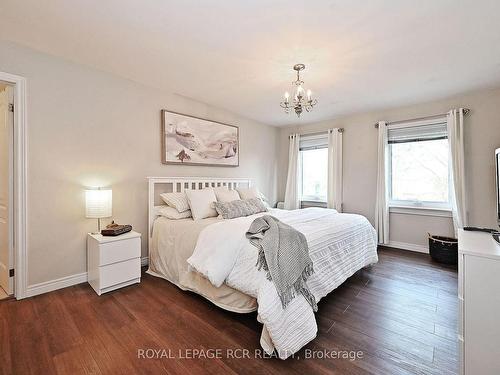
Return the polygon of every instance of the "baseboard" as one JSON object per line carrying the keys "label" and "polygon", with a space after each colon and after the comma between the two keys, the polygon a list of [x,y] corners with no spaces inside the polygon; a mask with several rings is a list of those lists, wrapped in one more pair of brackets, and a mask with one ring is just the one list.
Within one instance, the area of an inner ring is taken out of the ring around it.
{"label": "baseboard", "polygon": [[422,253],[424,253],[428,254],[429,252],[428,247],[426,246],[419,245],[415,244],[407,243],[393,241],[389,241],[389,242],[390,243],[382,245],[384,246],[406,250]]}
{"label": "baseboard", "polygon": [[[87,282],[87,272],[68,276],[61,278],[40,283],[31,285],[27,288],[25,297],[31,297],[60,289]],[[148,266],[148,257],[146,256],[141,258],[141,266]]]}
{"label": "baseboard", "polygon": [[25,297],[31,297],[45,293],[64,288],[78,284],[82,283],[87,282],[87,272],[78,274],[65,277],[36,284],[31,285],[27,287],[26,293]]}

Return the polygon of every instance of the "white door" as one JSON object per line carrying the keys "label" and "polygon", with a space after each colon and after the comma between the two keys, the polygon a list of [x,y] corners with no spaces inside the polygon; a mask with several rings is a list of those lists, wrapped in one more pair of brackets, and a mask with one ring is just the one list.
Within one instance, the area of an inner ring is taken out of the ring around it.
{"label": "white door", "polygon": [[13,267],[13,241],[12,230],[13,226],[12,217],[12,169],[13,142],[12,138],[13,134],[13,114],[10,110],[9,105],[13,103],[13,89],[9,86],[2,86],[0,83],[0,286],[8,294],[13,294],[13,277],[9,277],[9,272]]}

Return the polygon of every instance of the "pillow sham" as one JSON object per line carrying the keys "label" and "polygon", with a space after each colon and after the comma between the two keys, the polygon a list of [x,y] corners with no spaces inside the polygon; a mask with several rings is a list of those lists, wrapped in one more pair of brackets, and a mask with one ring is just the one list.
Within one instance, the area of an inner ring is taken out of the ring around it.
{"label": "pillow sham", "polygon": [[214,188],[214,191],[218,202],[228,202],[241,199],[239,193],[235,190],[231,190],[226,187],[216,187],[218,188]]}
{"label": "pillow sham", "polygon": [[215,207],[216,211],[225,219],[231,219],[239,217],[249,216],[257,213],[264,212],[268,211],[261,200],[262,199],[256,198],[253,198],[245,200],[237,200],[229,202],[216,202]]}
{"label": "pillow sham", "polygon": [[206,188],[201,190],[186,190],[186,194],[190,209],[194,220],[204,219],[204,218],[217,216],[217,213],[213,206],[217,199],[214,192],[214,188]]}
{"label": "pillow sham", "polygon": [[163,193],[159,195],[162,199],[168,206],[173,207],[180,213],[184,212],[190,209],[189,203],[185,193],[183,192],[179,192],[181,193],[175,192],[177,193]]}
{"label": "pillow sham", "polygon": [[249,188],[238,188],[236,189],[242,200],[245,200],[253,198],[261,198],[261,195],[257,187],[251,187]]}
{"label": "pillow sham", "polygon": [[157,211],[156,211],[158,215],[163,216],[169,219],[176,220],[180,219],[191,218],[192,216],[191,211],[188,209],[187,211],[179,212],[176,208],[168,206],[169,205],[165,205],[157,208]]}
{"label": "pillow sham", "polygon": [[240,188],[236,189],[239,194],[241,199],[244,200],[254,198],[259,198],[264,204],[267,208],[270,208],[270,206],[268,202],[267,203],[267,198],[261,193],[257,187],[251,187],[249,188]]}

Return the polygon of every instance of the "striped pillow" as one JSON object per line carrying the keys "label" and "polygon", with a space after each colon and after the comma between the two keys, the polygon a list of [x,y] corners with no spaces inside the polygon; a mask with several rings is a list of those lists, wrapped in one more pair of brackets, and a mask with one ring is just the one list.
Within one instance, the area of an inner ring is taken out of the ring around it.
{"label": "striped pillow", "polygon": [[159,195],[168,206],[173,207],[180,213],[184,212],[190,209],[186,194],[183,192],[179,193],[163,193]]}
{"label": "striped pillow", "polygon": [[171,207],[167,205],[164,205],[156,207],[157,211],[157,215],[166,217],[167,218],[173,220],[184,219],[193,217],[192,216],[190,209],[181,213],[180,213],[173,207]]}

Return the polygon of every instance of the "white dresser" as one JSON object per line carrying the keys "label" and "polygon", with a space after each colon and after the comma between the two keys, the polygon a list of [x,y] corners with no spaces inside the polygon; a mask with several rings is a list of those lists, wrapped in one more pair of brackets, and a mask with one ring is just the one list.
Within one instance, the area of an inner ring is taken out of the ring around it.
{"label": "white dresser", "polygon": [[132,231],[118,236],[103,236],[99,234],[88,234],[87,241],[88,281],[98,295],[129,285],[140,282],[141,270],[141,234],[137,232]]}
{"label": "white dresser", "polygon": [[459,247],[458,261],[459,265],[458,287],[459,301],[459,322],[458,333],[460,356],[460,373],[467,375],[493,375],[500,374],[500,247],[489,233],[466,231],[461,230],[458,235]]}

